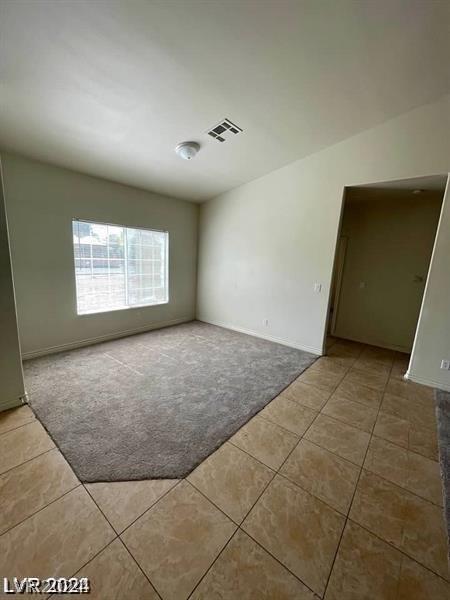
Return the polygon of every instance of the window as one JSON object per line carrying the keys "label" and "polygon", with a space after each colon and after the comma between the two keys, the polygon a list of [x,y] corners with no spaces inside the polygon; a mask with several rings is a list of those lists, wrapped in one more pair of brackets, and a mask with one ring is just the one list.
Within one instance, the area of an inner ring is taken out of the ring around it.
{"label": "window", "polygon": [[168,302],[168,233],[164,232],[75,220],[72,223],[75,266],[77,309],[78,314],[94,313],[147,305],[161,304]]}

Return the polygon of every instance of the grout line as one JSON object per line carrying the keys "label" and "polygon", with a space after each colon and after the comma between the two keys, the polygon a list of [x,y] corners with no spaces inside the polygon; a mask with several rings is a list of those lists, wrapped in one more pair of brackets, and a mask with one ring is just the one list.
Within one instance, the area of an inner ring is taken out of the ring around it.
{"label": "grout line", "polygon": [[187,597],[187,600],[189,600],[205,578],[207,574],[211,571],[213,567],[235,536],[239,530],[241,531],[239,525],[235,530],[231,536],[224,545],[220,551],[211,564],[205,572],[201,577]]}
{"label": "grout line", "polygon": [[101,508],[98,503],[90,492],[85,483],[82,483],[83,487],[84,488],[86,492],[97,507],[100,512],[106,520],[116,535],[116,536],[120,535],[118,533]]}
{"label": "grout line", "polygon": [[[263,414],[259,413],[258,416],[265,420],[264,421],[276,426],[282,429],[283,431],[296,436],[297,437],[303,437],[304,433],[300,434],[281,425],[278,422],[274,421],[267,417],[262,415]],[[310,411],[313,412],[317,413],[314,417],[313,419],[314,421],[317,416],[318,412],[314,410],[289,400],[289,402],[290,402],[296,406],[301,408],[305,408]]]}
{"label": "grout line", "polygon": [[395,550],[410,560],[418,564],[423,568],[432,573],[447,583],[450,583],[450,575],[448,580],[441,575],[432,568],[419,561],[419,560],[406,552],[402,549],[390,542],[384,539],[369,529],[364,525],[356,521],[352,518],[348,516],[348,521],[350,521],[371,535],[372,535],[382,542]]}
{"label": "grout line", "polygon": [[155,592],[158,597],[162,600],[162,595],[157,589],[145,572],[131,551],[126,545],[119,535],[117,538],[125,550],[130,556],[137,566],[145,578],[149,583],[151,587]]}
{"label": "grout line", "polygon": [[[228,443],[231,445],[244,453],[254,460],[258,462],[258,463],[272,471],[277,472],[277,469],[264,463],[263,461],[252,454],[248,451],[243,448],[242,448],[234,442],[227,440],[228,441],[224,443]],[[297,445],[297,444],[299,440],[298,439],[295,445]],[[289,430],[283,430],[287,432]],[[298,434],[296,437],[299,438]]]}
{"label": "grout line", "polygon": [[150,584],[151,586],[155,591],[158,597],[161,598],[163,597],[161,592],[159,590],[151,581],[147,575],[143,570],[130,548],[127,546],[120,536],[117,537],[130,555],[133,560],[138,566],[140,570],[144,575],[144,576]]}
{"label": "grout line", "polygon": [[317,597],[320,597],[320,594],[314,590],[307,584],[285,564],[273,554],[270,550],[265,547],[257,540],[246,530],[239,527],[239,529],[243,532],[249,537],[265,552],[271,556],[281,567],[290,573],[297,580]]}
{"label": "grout line", "polygon": [[[277,475],[281,475],[279,471],[297,446],[301,439],[301,437],[298,442],[288,454],[280,466],[278,470],[274,470],[263,463],[259,462],[266,467],[273,471],[273,475],[256,499],[239,524],[235,521],[220,508],[208,497],[192,483],[188,481],[195,489],[219,510],[236,524],[237,528],[231,537],[225,545],[219,554],[207,570],[197,585],[191,593],[190,598],[192,594],[198,586],[201,581],[211,569],[220,555],[228,545],[239,529],[247,535],[261,548],[276,560],[282,567],[288,571],[299,581],[306,587],[315,593],[313,590],[270,552],[254,539],[242,526],[249,515],[255,506],[271,484]],[[253,456],[240,448],[235,446],[256,460]]]}
{"label": "grout line", "polygon": [[29,519],[39,513],[65,496],[81,486],[83,485],[79,482],[73,487],[65,491],[64,493],[50,501],[46,504],[29,515],[12,526],[8,528],[0,534],[0,539],[4,535],[12,530],[22,524]]}
{"label": "grout line", "polygon": [[[188,479],[185,479],[186,482],[195,489],[195,491],[199,493],[202,496],[210,503],[233,523],[237,527],[239,527],[239,523],[232,517],[216,504],[214,500],[207,496],[205,492],[204,492]],[[269,482],[273,479],[273,476],[272,478]]]}
{"label": "grout line", "polygon": [[340,516],[345,517],[347,516],[350,509],[350,504],[347,512],[342,512],[342,510],[338,509],[330,504],[329,502],[320,497],[316,494],[305,488],[297,482],[292,479],[288,476],[281,472],[276,474],[286,480],[290,483],[294,485],[301,490],[311,496],[315,499],[324,504],[329,508],[335,512],[337,512]]}
{"label": "grout line", "polygon": [[[5,475],[18,468],[30,462],[39,457],[52,451],[56,449],[57,450],[59,451],[59,449],[55,444],[53,447],[38,454],[30,458],[25,460],[19,464],[16,465],[0,473],[0,479]],[[74,472],[72,468],[70,464],[69,465],[69,466],[73,472]]]}
{"label": "grout line", "polygon": [[[371,432],[368,442],[364,456],[353,492],[349,506],[348,512],[344,522],[340,537],[334,556],[328,576],[325,587],[323,595],[325,597],[328,587],[334,567],[340,548],[343,536],[346,530],[349,517],[359,483],[371,442],[373,435]],[[391,373],[393,368],[394,361],[392,360],[391,368],[387,380],[383,389],[383,393],[386,388]],[[378,418],[378,415],[381,409],[381,402],[378,409],[375,423]],[[360,355],[361,357],[362,351]]]}
{"label": "grout line", "polygon": [[[303,435],[295,434],[299,439],[287,456],[278,469],[271,467],[235,443],[228,440],[224,443],[229,443],[246,454],[250,457],[258,462],[263,466],[275,472],[306,492],[323,502],[329,507],[343,515],[348,514],[350,510],[350,504],[347,513],[343,513],[315,494],[305,488],[280,471],[287,460],[303,440],[313,445],[356,468],[360,470],[363,469],[390,484],[395,486],[419,499],[434,505],[442,509],[442,505],[435,504],[434,502],[417,494],[382,476],[370,470],[362,464],[356,463],[346,458],[306,437],[306,433],[309,428],[308,426]],[[370,436],[372,436],[369,432],[357,429]],[[292,431],[282,428],[285,432],[292,433]],[[333,417],[328,417],[331,419],[339,421]],[[368,445],[370,445],[371,437],[370,437]],[[379,437],[373,434],[372,434],[373,437]],[[313,421],[309,427],[313,426]],[[405,449],[399,446],[398,447],[404,450]],[[318,414],[314,420],[318,417]],[[329,416],[324,413],[327,417]]]}
{"label": "grout line", "polygon": [[[73,577],[88,565],[96,558],[114,542],[118,539],[118,536],[116,536],[97,552],[74,573],[69,577]],[[55,598],[61,595],[60,591],[55,593],[47,597],[48,598]],[[91,591],[89,591],[90,595]]]}
{"label": "grout line", "polygon": [[[120,536],[129,528],[141,517],[153,507],[165,496],[179,484],[179,481],[174,485],[133,521],[120,533],[117,532],[115,528],[101,508],[100,506],[91,493],[90,493],[85,484],[82,484],[85,490],[112,529],[116,536],[113,541],[115,541],[115,539],[119,539],[122,544],[135,562],[144,576],[148,581],[152,588],[156,591],[158,596],[161,598],[161,596],[152,582],[143,570],[131,551],[126,545]],[[88,564],[87,562],[82,568]]]}
{"label": "grout line", "polygon": [[375,425],[375,421],[368,432],[367,429],[363,429],[359,426],[353,423],[344,420],[344,419],[334,415],[332,415],[328,413],[323,410],[326,406],[326,404],[320,411],[321,414],[325,416],[333,419],[343,424],[353,428],[361,432],[366,433],[370,435]]}
{"label": "grout line", "polygon": [[[185,479],[178,479],[174,485],[161,496],[150,506],[141,514],[128,525],[118,534],[120,536],[132,526],[137,521],[145,514],[153,508],[154,508],[156,504],[179,485]],[[139,481],[152,481],[150,480],[136,480]],[[116,483],[115,481],[110,483]],[[114,528],[111,523],[111,525],[116,532]],[[107,518],[106,516],[105,514],[105,518]]]}
{"label": "grout line", "polygon": [[[15,426],[10,429],[5,430],[1,432],[0,433],[0,440],[2,436],[12,432],[12,431],[16,431],[21,428],[34,423],[37,419],[33,414],[33,418],[31,418],[28,422]],[[28,406],[25,404],[21,406]],[[16,407],[19,408],[21,407]]]}

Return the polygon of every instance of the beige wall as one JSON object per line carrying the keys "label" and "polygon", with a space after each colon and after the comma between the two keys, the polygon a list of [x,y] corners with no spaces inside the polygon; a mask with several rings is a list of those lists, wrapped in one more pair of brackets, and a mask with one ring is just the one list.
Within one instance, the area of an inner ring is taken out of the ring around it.
{"label": "beige wall", "polygon": [[440,364],[442,359],[450,360],[450,185],[448,180],[432,259],[417,331],[407,377],[420,383],[430,384],[450,391],[450,371],[440,370]]}
{"label": "beige wall", "polygon": [[[450,167],[450,142],[447,134],[450,106],[450,97],[446,96],[438,102],[421,107],[226,193],[201,206],[198,299],[198,314],[201,319],[279,340],[290,345],[321,352],[326,328],[329,289],[344,186],[407,178],[448,172]],[[447,236],[450,228],[450,211],[448,209],[439,236]],[[314,291],[315,282],[323,284],[321,294]],[[437,315],[438,320],[448,319],[448,312]],[[448,335],[442,344],[450,344]],[[439,254],[445,245],[439,244]],[[439,381],[445,381],[441,371]]]}
{"label": "beige wall", "polygon": [[24,389],[20,349],[17,326],[14,291],[10,257],[7,222],[3,192],[1,162],[0,165],[0,333],[0,411],[16,406],[21,404],[21,398],[24,394]]}
{"label": "beige wall", "polygon": [[[411,351],[420,309],[441,207],[443,192],[426,192],[417,196],[408,191],[388,190],[351,190],[347,193],[341,231],[347,240],[344,268],[342,275],[334,335],[366,343],[395,349],[407,352]],[[417,276],[422,278],[421,282],[416,280]]]}
{"label": "beige wall", "polygon": [[[74,345],[84,341],[191,319],[195,316],[197,231],[198,208],[195,204],[158,195],[11,155],[5,154],[2,158],[4,169],[5,193],[10,231],[12,262],[14,271],[20,339],[25,356],[42,351]],[[76,315],[76,303],[71,224],[74,217],[101,222],[168,230],[170,243],[169,268],[170,300],[169,304],[80,316]]]}

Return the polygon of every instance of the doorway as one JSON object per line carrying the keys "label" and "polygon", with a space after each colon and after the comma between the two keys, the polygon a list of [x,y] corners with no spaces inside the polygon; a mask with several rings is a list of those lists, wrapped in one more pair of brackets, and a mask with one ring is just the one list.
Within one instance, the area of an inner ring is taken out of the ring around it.
{"label": "doorway", "polygon": [[328,319],[328,335],[344,339],[407,353],[411,352],[420,311],[445,190],[447,176],[425,177],[346,188],[344,197],[340,229],[336,250]]}

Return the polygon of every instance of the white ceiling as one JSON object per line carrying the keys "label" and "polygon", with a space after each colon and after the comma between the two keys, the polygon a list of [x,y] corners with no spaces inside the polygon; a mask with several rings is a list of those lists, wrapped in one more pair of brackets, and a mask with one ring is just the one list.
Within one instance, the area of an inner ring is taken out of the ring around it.
{"label": "white ceiling", "polygon": [[437,191],[444,192],[447,181],[447,174],[443,174],[441,175],[436,175],[406,179],[383,182],[372,183],[361,186],[355,187],[352,189],[359,189],[363,190],[372,189],[399,190],[412,191],[416,190],[429,191]]}
{"label": "white ceiling", "polygon": [[361,186],[352,186],[347,188],[346,201],[359,203],[364,202],[383,199],[392,199],[410,201],[418,201],[439,199],[443,199],[444,194],[447,182],[447,175],[435,175],[431,176],[373,183]]}
{"label": "white ceiling", "polygon": [[[177,197],[202,201],[409,110],[438,98],[450,90],[447,34],[450,4],[445,0],[248,0],[170,1],[0,0],[1,77],[0,147],[81,171]],[[245,132],[222,144],[205,135],[205,131],[226,116],[243,128]],[[174,154],[175,144],[185,140],[196,140],[203,146],[194,161],[183,161]]]}

